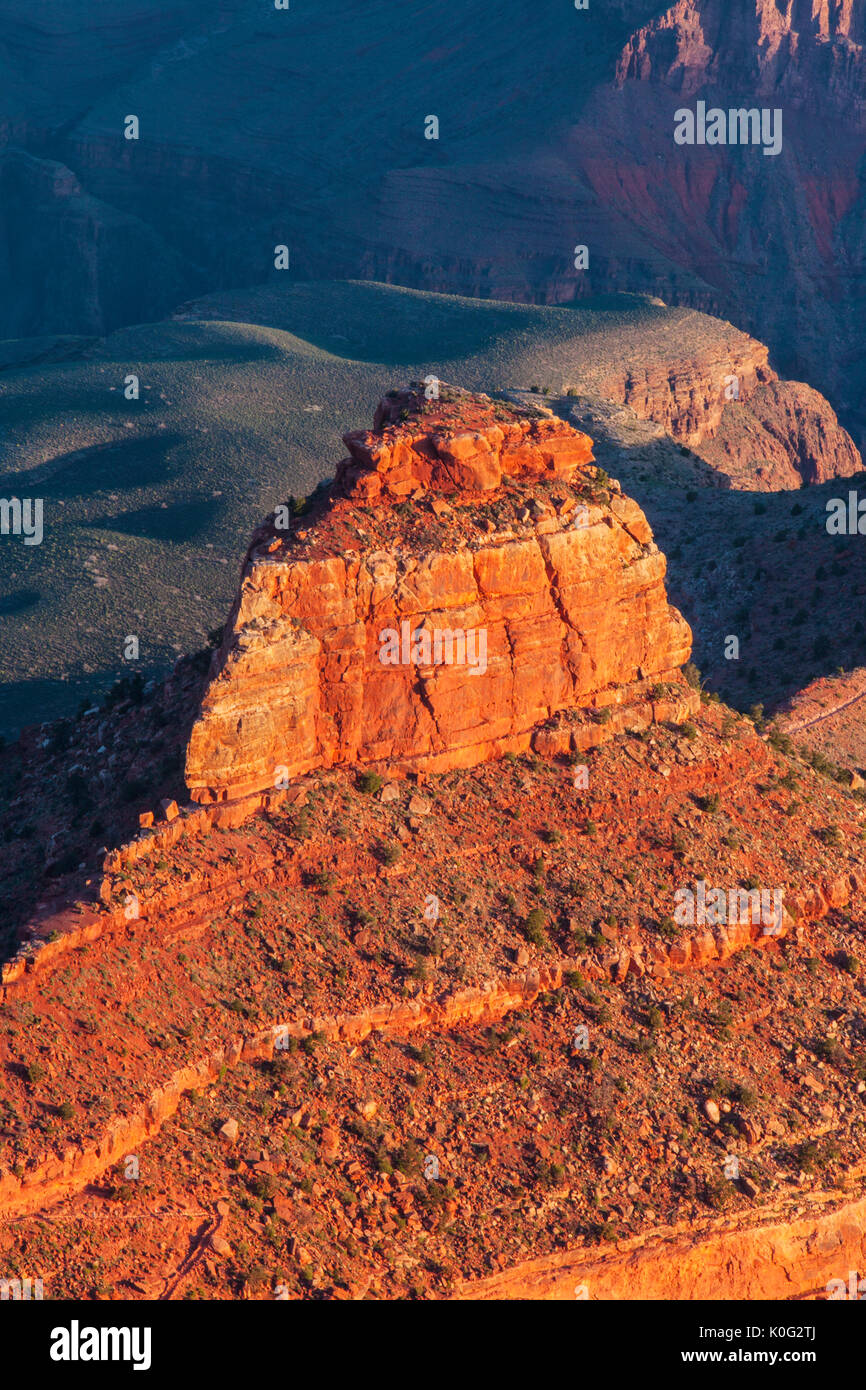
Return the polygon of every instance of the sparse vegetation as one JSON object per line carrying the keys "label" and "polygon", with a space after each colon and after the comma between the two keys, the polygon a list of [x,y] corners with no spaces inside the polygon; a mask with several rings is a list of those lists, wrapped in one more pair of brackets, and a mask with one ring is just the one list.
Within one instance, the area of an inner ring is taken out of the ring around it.
{"label": "sparse vegetation", "polygon": [[548,943],[547,933],[545,929],[546,920],[544,912],[539,908],[534,908],[529,913],[524,924],[524,929],[527,940],[532,944],[538,947],[545,947]]}

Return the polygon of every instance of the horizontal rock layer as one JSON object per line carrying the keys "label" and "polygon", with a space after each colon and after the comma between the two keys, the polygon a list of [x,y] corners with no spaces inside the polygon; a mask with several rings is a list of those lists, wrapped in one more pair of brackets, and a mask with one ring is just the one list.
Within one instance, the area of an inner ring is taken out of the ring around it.
{"label": "horizontal rock layer", "polygon": [[860,452],[827,400],[804,382],[780,380],[769,364],[767,347],[744,334],[733,334],[703,351],[666,362],[627,364],[601,378],[597,388],[611,401],[629,406],[640,419],[653,422],[697,453],[734,487],[764,491],[791,489],[854,475],[864,468]]}
{"label": "horizontal rock layer", "polygon": [[790,1201],[750,1220],[741,1218],[704,1223],[698,1231],[684,1223],[626,1241],[603,1251],[569,1250],[538,1258],[482,1280],[460,1281],[453,1297],[465,1300],[664,1300],[784,1300],[825,1294],[832,1280],[841,1279],[847,1293],[849,1269],[862,1270],[866,1248],[866,1198],[845,1201],[843,1191],[813,1194],[792,1211]]}

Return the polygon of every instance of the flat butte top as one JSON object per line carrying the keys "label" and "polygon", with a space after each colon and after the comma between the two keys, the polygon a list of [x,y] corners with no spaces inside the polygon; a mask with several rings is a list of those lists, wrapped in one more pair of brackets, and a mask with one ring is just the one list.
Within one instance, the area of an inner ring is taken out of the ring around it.
{"label": "flat butte top", "polygon": [[278,508],[254,534],[249,557],[279,560],[317,559],[381,549],[461,548],[515,534],[547,513],[564,521],[580,502],[604,503],[621,490],[594,467],[591,439],[563,421],[537,411],[439,384],[437,397],[428,400],[421,384],[388,393],[378,404],[372,430],[349,431],[343,437],[350,454],[339,463],[334,480],[319,487],[310,499],[294,499]]}

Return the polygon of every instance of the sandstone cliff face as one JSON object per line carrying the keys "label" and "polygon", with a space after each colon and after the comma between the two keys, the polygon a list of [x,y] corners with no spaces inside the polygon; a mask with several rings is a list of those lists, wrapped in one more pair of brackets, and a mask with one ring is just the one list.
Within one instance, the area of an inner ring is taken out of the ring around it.
{"label": "sandstone cliff face", "polygon": [[769,363],[767,346],[746,335],[732,330],[717,341],[695,346],[689,352],[679,353],[672,342],[668,359],[633,361],[607,373],[599,385],[600,393],[618,404],[627,404],[640,418],[660,425],[677,440],[693,448],[715,435],[721,423],[726,404],[725,387],[732,377],[737,377],[741,399],[749,399],[761,385],[778,380]]}
{"label": "sandstone cliff face", "polygon": [[524,417],[512,407],[446,390],[437,404],[411,392],[387,397],[377,412],[377,429],[344,436],[351,455],[340,465],[335,482],[293,533],[278,529],[279,512],[256,534],[246,561],[241,586],[189,744],[185,778],[194,800],[221,800],[268,788],[314,767],[356,762],[435,770],[468,765],[528,746],[533,730],[561,710],[624,704],[645,694],[652,677],[671,677],[690,654],[691,630],[665,599],[665,561],[639,508],[612,482],[596,478],[589,439],[560,420]]}
{"label": "sandstone cliff face", "polygon": [[730,5],[721,0],[680,0],[633,35],[621,55],[617,71],[618,80],[663,78],[669,85],[680,88],[686,97],[699,91],[703,83],[736,84],[761,99],[774,96],[814,112],[831,110],[861,122],[866,111],[863,100],[865,17],[852,0],[787,0],[783,6],[775,0],[743,0],[737,7],[737,24],[731,25]]}
{"label": "sandstone cliff face", "polygon": [[[732,331],[718,340],[679,355],[673,345],[670,360],[631,361],[604,375],[597,384],[601,394],[617,404],[628,405],[640,419],[653,422],[701,456],[733,486],[754,490],[792,489],[858,473],[863,468],[861,454],[824,396],[802,382],[780,380],[769,364],[767,346],[744,334]],[[736,379],[737,400],[729,398]]]}
{"label": "sandstone cliff face", "polygon": [[775,380],[761,385],[744,401],[728,403],[713,438],[701,442],[700,455],[731,478],[733,486],[772,491],[797,488],[859,473],[863,467],[861,455],[847,431],[840,426],[834,411],[825,399],[805,383]]}

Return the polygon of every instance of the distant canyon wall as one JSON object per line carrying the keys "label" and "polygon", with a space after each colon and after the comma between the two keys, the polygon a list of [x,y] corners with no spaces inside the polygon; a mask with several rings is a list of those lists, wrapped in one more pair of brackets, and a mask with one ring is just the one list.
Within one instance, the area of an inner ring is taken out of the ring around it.
{"label": "distant canyon wall", "polygon": [[[866,203],[860,170],[866,150],[866,68],[863,11],[851,1],[681,0],[668,8],[633,0],[568,17],[539,13],[527,26],[525,8],[510,0],[494,33],[479,0],[447,17],[434,45],[393,31],[382,8],[337,13],[286,32],[274,17],[257,27],[234,3],[210,8],[193,1],[169,6],[157,23],[148,4],[136,5],[133,33],[147,59],[135,67],[127,40],[111,35],[112,60],[103,74],[86,27],[64,36],[74,60],[64,73],[59,32],[45,19],[30,33],[0,7],[0,32],[12,32],[20,61],[0,107],[4,137],[71,169],[89,206],[57,186],[57,176],[13,166],[14,198],[6,199],[0,272],[0,335],[103,331],[120,323],[159,317],[169,305],[206,290],[272,278],[274,243],[291,245],[293,276],[374,278],[448,292],[562,305],[612,288],[643,291],[729,319],[768,345],[774,370],[821,391],[861,443],[866,423]],[[775,160],[745,147],[677,147],[673,140],[675,110],[700,98],[720,106],[779,106],[784,115],[784,148]],[[281,109],[252,74],[264,64],[279,90],[290,72],[302,106]],[[438,92],[448,96],[439,143],[423,140],[423,110]],[[124,112],[141,115],[142,140],[123,140]],[[314,133],[300,144],[287,135],[303,112]],[[526,103],[527,76],[544,73],[542,96]],[[573,61],[579,26],[592,26],[593,45],[581,39],[582,64]],[[574,270],[574,244],[590,247],[589,269]],[[231,70],[243,120],[224,88]],[[55,77],[45,91],[37,83],[42,69]],[[338,89],[343,103],[336,117],[331,96]]]}

